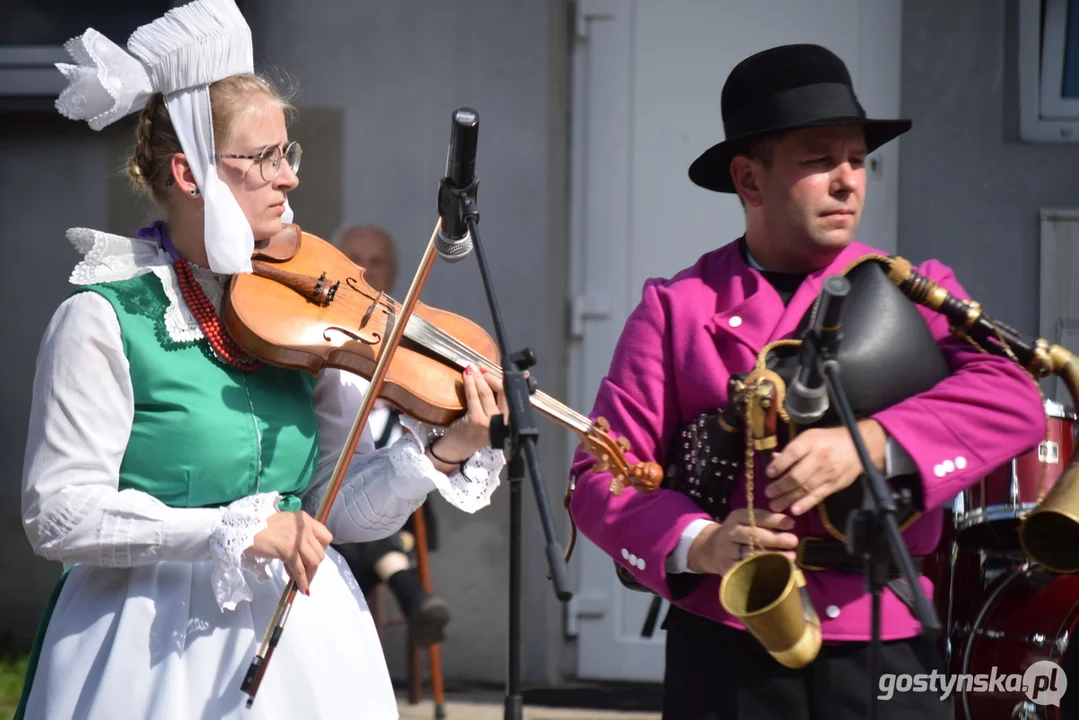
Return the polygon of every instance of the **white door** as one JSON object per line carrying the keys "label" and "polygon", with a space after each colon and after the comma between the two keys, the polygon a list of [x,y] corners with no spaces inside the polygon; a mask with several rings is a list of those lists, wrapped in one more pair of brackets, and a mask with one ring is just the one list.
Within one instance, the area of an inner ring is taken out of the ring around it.
{"label": "white door", "polygon": [[[694,263],[700,255],[739,237],[744,225],[738,198],[705,191],[687,180],[687,167],[700,152],[721,139],[720,94],[724,79],[736,63],[752,53],[780,44],[811,42],[829,47],[848,63],[861,102],[871,116],[896,117],[899,111],[901,19],[900,0],[662,0],[578,0],[573,69],[572,181],[570,299],[570,400],[580,410],[589,411],[625,320],[639,299],[642,285],[648,277],[667,277]],[[625,590],[617,581],[611,559],[582,537],[575,553],[576,596],[567,609],[567,634],[577,637],[581,678],[661,681],[664,667],[664,633],[658,627],[650,639],[641,635],[653,596]],[[894,253],[897,234],[898,153],[895,142],[872,156],[867,206],[858,239]]]}

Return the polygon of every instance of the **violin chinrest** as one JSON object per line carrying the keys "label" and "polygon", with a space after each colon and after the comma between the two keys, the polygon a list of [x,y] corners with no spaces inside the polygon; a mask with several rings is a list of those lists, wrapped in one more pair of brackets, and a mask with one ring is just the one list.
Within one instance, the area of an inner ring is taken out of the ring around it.
{"label": "violin chinrest", "polygon": [[290,260],[299,252],[302,231],[297,224],[284,224],[281,231],[267,240],[257,241],[251,259],[275,262],[282,262]]}

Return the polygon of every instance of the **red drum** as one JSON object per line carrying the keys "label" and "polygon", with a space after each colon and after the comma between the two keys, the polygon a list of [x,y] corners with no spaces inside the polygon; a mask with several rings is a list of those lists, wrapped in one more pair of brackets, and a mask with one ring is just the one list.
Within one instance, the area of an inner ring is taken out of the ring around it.
{"label": "red drum", "polygon": [[957,537],[962,546],[1016,556],[1023,554],[1018,535],[1018,529],[1021,518],[1036,507],[1063,472],[1071,458],[1076,444],[1077,416],[1073,410],[1051,401],[1045,401],[1048,436],[1038,447],[998,468],[963,492],[962,501],[963,507],[956,520]]}
{"label": "red drum", "polygon": [[[1079,623],[1079,575],[1054,575],[1034,564],[1007,569],[989,586],[985,601],[971,621],[960,621],[954,626],[950,674],[958,676],[951,694],[959,720],[1009,720],[1013,718],[1045,718],[1053,720],[1076,717],[1079,710],[1079,648],[1068,648],[1069,642]],[[1022,674],[1037,661],[1052,661],[1061,666],[1064,676],[1060,682],[1070,680],[1075,686],[1057,684],[1065,692],[1059,699],[1059,706],[1035,703],[1017,683],[989,685],[988,679]],[[965,679],[974,675],[974,682]]]}
{"label": "red drum", "polygon": [[952,642],[947,631],[961,619],[969,619],[977,613],[984,595],[982,560],[980,553],[961,546],[956,542],[955,514],[949,509],[944,512],[942,535],[937,548],[925,558],[923,573],[933,584],[933,601],[938,618],[945,632],[941,633],[938,649],[946,663],[953,651]]}

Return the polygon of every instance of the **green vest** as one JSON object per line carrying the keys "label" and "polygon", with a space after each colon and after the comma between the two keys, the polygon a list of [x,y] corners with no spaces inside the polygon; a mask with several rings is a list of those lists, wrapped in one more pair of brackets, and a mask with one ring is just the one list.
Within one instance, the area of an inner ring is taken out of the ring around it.
{"label": "green vest", "polygon": [[124,351],[129,363],[134,399],[134,422],[119,474],[119,488],[141,490],[174,507],[203,507],[223,505],[253,493],[274,491],[297,495],[309,486],[317,465],[318,445],[317,424],[312,401],[315,378],[308,373],[265,365],[252,372],[243,372],[217,359],[205,338],[180,344],[169,337],[163,318],[169,302],[157,275],[150,272],[128,280],[85,286],[75,292],[95,291],[111,303],[119,320]]}
{"label": "green vest", "polygon": [[[156,275],[149,273],[128,280],[85,286],[75,292],[95,291],[110,302],[118,317],[134,395],[134,416],[129,440],[119,473],[119,488],[144,491],[172,507],[220,506],[256,492],[276,491],[284,495],[297,495],[309,486],[317,465],[318,437],[312,398],[315,378],[307,373],[264,365],[247,374],[217,360],[206,339],[180,344],[168,337],[163,318],[169,302]],[[38,627],[14,720],[22,720],[36,670],[46,629],[69,572],[65,570],[55,587]]]}

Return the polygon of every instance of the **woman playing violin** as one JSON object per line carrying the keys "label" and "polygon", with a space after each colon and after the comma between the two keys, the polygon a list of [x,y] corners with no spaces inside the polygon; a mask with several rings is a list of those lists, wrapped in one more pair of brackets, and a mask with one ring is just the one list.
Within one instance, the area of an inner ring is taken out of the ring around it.
{"label": "woman playing violin", "polygon": [[[287,194],[297,186],[301,147],[287,137],[287,101],[250,70],[250,32],[231,0],[198,0],[136,31],[126,51],[91,30],[68,45],[79,66],[61,66],[71,84],[58,101],[60,112],[99,128],[129,113],[140,112],[129,172],[163,209],[166,219],[128,238],[87,229],[69,230],[69,238],[85,256],[70,277],[77,289],[56,311],[44,335],[37,363],[24,469],[23,520],[33,549],[66,568],[39,627],[18,718],[72,718],[398,718],[396,704],[378,636],[359,587],[330,542],[366,542],[395,533],[435,488],[456,507],[472,513],[488,504],[505,458],[487,445],[490,418],[505,411],[500,381],[477,370],[462,374],[468,411],[443,432],[403,418],[410,432],[378,452],[366,429],[325,526],[313,519],[362,402],[363,380],[333,369],[314,375],[257,362],[230,340],[218,316],[230,275],[243,270],[253,244],[276,235],[291,217]],[[290,577],[300,592],[255,706],[245,710],[241,682]]]}

